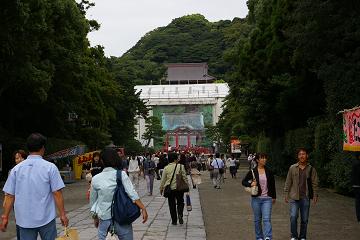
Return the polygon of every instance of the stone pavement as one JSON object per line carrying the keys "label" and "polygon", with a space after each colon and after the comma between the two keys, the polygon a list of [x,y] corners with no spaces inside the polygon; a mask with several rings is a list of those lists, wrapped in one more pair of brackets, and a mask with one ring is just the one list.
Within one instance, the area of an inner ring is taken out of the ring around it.
{"label": "stone pavement", "polygon": [[[242,179],[248,171],[247,165],[243,164],[240,168],[237,179],[232,179],[228,173],[224,184],[220,190],[214,189],[207,173],[203,172],[202,179],[203,183],[199,187],[200,198],[206,230],[207,240],[251,240],[255,239],[253,218],[253,214],[250,202],[251,198],[244,189],[241,183]],[[355,219],[354,199],[349,197],[339,195],[328,189],[320,189],[319,196],[319,201],[315,206],[312,202],[310,209],[310,216],[308,228],[308,240],[336,240],[340,239],[353,240],[360,240],[360,225]],[[273,235],[275,240],[290,240],[290,231],[289,204],[285,203],[283,193],[284,179],[280,178],[276,178],[277,201],[272,210],[272,219]]]}
{"label": "stone pavement", "polygon": [[[146,182],[142,177],[141,179],[138,190],[141,200],[147,208],[149,218],[147,222],[143,225],[141,217],[133,223],[134,239],[137,240],[182,240],[186,239],[197,240],[205,240],[206,236],[203,218],[200,203],[198,189],[191,189],[190,195],[192,202],[192,212],[187,212],[185,205],[184,214],[184,224],[174,226],[171,224],[171,220],[167,202],[165,198],[160,195],[159,190],[159,185],[160,181],[154,180],[154,192],[153,196],[147,196],[146,189]],[[78,230],[81,240],[88,240],[97,239],[97,231],[90,216],[89,205],[85,205],[68,213],[69,223],[70,227]],[[59,219],[57,219],[57,228],[60,237],[63,233],[63,228],[60,223]]]}

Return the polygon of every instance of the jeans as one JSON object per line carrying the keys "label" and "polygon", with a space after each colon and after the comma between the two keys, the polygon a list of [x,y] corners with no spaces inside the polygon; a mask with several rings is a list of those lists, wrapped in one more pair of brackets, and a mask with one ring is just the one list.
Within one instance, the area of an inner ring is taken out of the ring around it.
{"label": "jeans", "polygon": [[16,226],[16,230],[17,240],[20,240],[20,228],[17,224]]}
{"label": "jeans", "polygon": [[130,172],[129,175],[130,179],[133,184],[135,188],[138,188],[139,184],[139,172]]}
{"label": "jeans", "polygon": [[147,185],[147,190],[149,194],[152,194],[153,192],[153,188],[154,178],[155,176],[151,174],[149,175],[145,175],[145,177]]}
{"label": "jeans", "polygon": [[177,218],[178,216],[182,218],[183,217],[184,201],[184,193],[179,191],[173,190],[172,190],[168,198],[168,202],[172,223],[177,223]]}
{"label": "jeans", "polygon": [[41,239],[44,240],[55,240],[55,239],[57,236],[56,224],[55,219],[43,226],[35,228],[24,228],[19,226],[19,230],[20,238],[22,240],[37,240],[38,234],[40,234]]}
{"label": "jeans", "polygon": [[[114,222],[115,231],[117,236],[118,236],[119,240],[133,240],[133,232],[132,225],[120,225],[116,222]],[[99,240],[105,240],[108,232],[108,230],[111,224],[111,219],[107,220],[101,220],[100,218],[99,223],[98,230],[98,234]]]}
{"label": "jeans", "polygon": [[253,210],[254,215],[255,235],[257,240],[262,239],[272,239],[272,227],[271,222],[272,202],[272,198],[268,197],[264,198],[256,197],[252,197],[251,201],[251,205]]}
{"label": "jeans", "polygon": [[[310,204],[310,200],[307,198],[303,199],[297,200],[290,200],[290,217],[291,233],[291,237],[293,238],[306,239],[307,231],[307,227],[309,215]],[[298,235],[297,224],[297,223],[299,212],[300,209],[301,222],[300,229],[300,235]]]}

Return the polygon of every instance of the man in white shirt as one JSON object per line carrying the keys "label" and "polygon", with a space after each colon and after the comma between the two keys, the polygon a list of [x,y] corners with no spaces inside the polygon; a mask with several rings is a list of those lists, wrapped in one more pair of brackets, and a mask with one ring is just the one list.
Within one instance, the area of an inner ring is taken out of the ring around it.
{"label": "man in white shirt", "polygon": [[221,188],[220,185],[223,173],[224,173],[224,163],[220,157],[220,153],[217,152],[215,155],[215,159],[211,164],[211,165],[214,169],[213,172],[213,180],[214,188],[219,189]]}
{"label": "man in white shirt", "polygon": [[139,179],[140,169],[139,162],[136,156],[131,156],[129,162],[129,164],[128,171],[131,182],[135,185],[135,188],[138,188],[139,184]]}

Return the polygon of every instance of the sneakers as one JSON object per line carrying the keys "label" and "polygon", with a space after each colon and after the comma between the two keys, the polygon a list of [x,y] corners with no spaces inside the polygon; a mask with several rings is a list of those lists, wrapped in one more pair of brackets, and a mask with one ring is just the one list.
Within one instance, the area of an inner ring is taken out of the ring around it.
{"label": "sneakers", "polygon": [[291,240],[298,240],[295,238],[291,238]]}

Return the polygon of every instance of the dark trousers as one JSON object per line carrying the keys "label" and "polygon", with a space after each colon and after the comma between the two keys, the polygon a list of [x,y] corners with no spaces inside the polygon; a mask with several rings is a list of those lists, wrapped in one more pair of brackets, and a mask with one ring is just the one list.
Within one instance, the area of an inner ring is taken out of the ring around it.
{"label": "dark trousers", "polygon": [[183,216],[184,202],[184,193],[182,192],[172,190],[168,198],[168,202],[172,223],[177,223],[177,218],[178,216],[182,217]]}
{"label": "dark trousers", "polygon": [[354,188],[355,198],[355,205],[356,211],[357,221],[360,222],[360,188]]}

